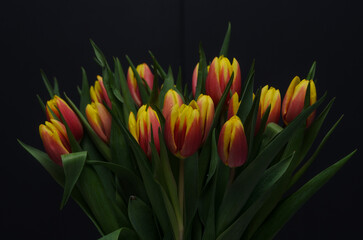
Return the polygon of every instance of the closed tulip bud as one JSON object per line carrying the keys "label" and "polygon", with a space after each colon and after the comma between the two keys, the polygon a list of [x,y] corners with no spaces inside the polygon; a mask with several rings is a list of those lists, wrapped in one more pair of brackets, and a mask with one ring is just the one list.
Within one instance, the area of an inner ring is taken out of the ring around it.
{"label": "closed tulip bud", "polygon": [[246,162],[248,149],[247,142],[245,134],[243,125],[241,121],[238,116],[232,116],[223,126],[220,133],[218,143],[218,153],[220,157],[224,164],[232,168],[242,166]]}
{"label": "closed tulip bud", "polygon": [[227,119],[229,119],[233,116],[237,114],[240,104],[239,99],[239,97],[237,93],[234,93],[228,104],[228,110]]}
{"label": "closed tulip bud", "polygon": [[[192,77],[192,89],[193,97],[195,97],[196,93],[196,89],[197,85],[198,77],[199,64],[198,62],[194,69]],[[210,67],[211,66],[207,66],[207,72],[209,71]]]}
{"label": "closed tulip bud", "polygon": [[207,138],[213,121],[215,110],[213,101],[211,97],[210,96],[201,94],[198,98],[197,101],[198,106],[200,111],[200,116],[201,122],[200,120],[201,125],[202,135],[202,143],[205,142],[206,138]]}
{"label": "closed tulip bud", "polygon": [[111,102],[109,98],[103,83],[103,79],[102,77],[98,75],[97,78],[99,80],[95,81],[95,85],[90,87],[90,96],[93,102],[103,103],[105,102],[110,109],[112,106]]}
{"label": "closed tulip bud", "polygon": [[55,97],[47,102],[46,111],[46,113],[48,121],[49,121],[54,118],[52,112],[56,115],[59,120],[61,119],[61,114],[77,141],[81,140],[83,136],[83,128],[81,123],[77,116],[74,112],[64,100],[57,96],[55,96]]}
{"label": "closed tulip bud", "polygon": [[153,135],[153,140],[157,151],[160,152],[159,135],[160,122],[157,113],[149,106],[147,109],[145,104],[139,108],[136,119],[134,113],[130,111],[129,120],[129,130],[150,160],[152,154],[150,144],[151,140]]}
{"label": "closed tulip bud", "polygon": [[175,105],[170,113],[167,118],[165,123],[164,136],[168,147],[171,152],[178,157],[183,159],[192,155],[197,151],[200,146],[202,139],[201,123],[200,114],[199,108],[197,103],[193,100],[189,105],[182,104],[181,106]]}
{"label": "closed tulip bud", "polygon": [[[282,105],[282,116],[283,120],[286,125],[293,121],[302,111],[304,107],[305,101],[305,97],[307,90],[308,85],[310,84],[310,105],[314,104],[317,99],[316,89],[315,84],[313,80],[305,80],[300,81],[300,78],[296,76],[292,81],[289,86],[285,95]],[[315,116],[315,111],[307,118],[306,125],[308,127],[310,126]]]}
{"label": "closed tulip bud", "polygon": [[[133,71],[131,67],[128,68],[127,79],[128,87],[132,97],[137,105],[140,106],[142,105],[142,102],[137,82],[136,78]],[[144,63],[137,66],[136,69],[140,77],[140,78],[145,80],[150,90],[154,87],[153,86],[154,77],[150,69],[146,63]]]}
{"label": "closed tulip bud", "polygon": [[261,122],[262,117],[265,113],[269,105],[271,105],[269,114],[268,118],[266,122],[266,125],[271,122],[278,123],[279,119],[280,119],[281,101],[281,97],[280,92],[279,90],[274,88],[267,85],[262,88],[260,98],[259,106],[256,124],[256,132],[259,130]]}
{"label": "closed tulip bud", "polygon": [[111,115],[108,111],[104,105],[98,102],[91,102],[93,103],[87,105],[86,108],[86,114],[88,121],[93,129],[100,138],[106,143],[108,143],[110,138],[111,130],[111,125],[112,119]]}
{"label": "closed tulip bud", "polygon": [[167,118],[173,106],[176,105],[181,106],[183,103],[183,101],[181,97],[175,90],[171,89],[165,94],[164,100],[162,112],[164,117]]}
{"label": "closed tulip bud", "polygon": [[50,122],[46,121],[45,124],[41,124],[39,127],[39,131],[45,150],[50,158],[58,165],[62,166],[61,155],[70,153],[71,151],[69,141],[67,135],[65,126],[60,122],[54,119],[51,119]]}
{"label": "closed tulip bud", "polygon": [[[206,80],[206,91],[207,95],[211,96],[215,105],[217,105],[227,85],[232,73],[234,73],[233,82],[230,91],[233,95],[236,91],[239,94],[241,90],[241,73],[239,64],[235,58],[233,59],[232,66],[228,59],[222,56],[218,58],[215,57],[210,66]],[[230,101],[229,100],[229,95],[228,93],[226,102]]]}

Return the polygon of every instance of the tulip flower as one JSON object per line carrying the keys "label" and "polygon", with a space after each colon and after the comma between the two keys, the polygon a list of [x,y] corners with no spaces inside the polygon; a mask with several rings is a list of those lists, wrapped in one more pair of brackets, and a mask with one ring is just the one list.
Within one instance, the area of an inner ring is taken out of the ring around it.
{"label": "tulip flower", "polygon": [[271,122],[278,123],[279,119],[280,119],[281,101],[281,97],[280,92],[279,90],[274,88],[267,85],[262,88],[260,98],[259,106],[256,124],[256,132],[259,130],[262,118],[269,105],[271,105],[270,110],[270,112],[268,118],[266,122],[266,125]]}
{"label": "tulip flower", "polygon": [[237,114],[238,110],[240,105],[239,98],[238,94],[235,92],[232,96],[232,97],[229,102],[228,104],[228,108],[227,119],[229,119],[233,116]]}
{"label": "tulip flower", "polygon": [[189,105],[182,104],[181,106],[175,105],[172,109],[166,120],[165,124],[164,135],[167,145],[170,151],[179,158],[183,159],[192,155],[197,151],[200,145],[202,140],[202,136],[200,114],[199,108],[197,103],[193,100]]}
{"label": "tulip flower", "polygon": [[41,124],[39,127],[39,131],[45,150],[51,159],[58,165],[62,166],[61,155],[70,153],[71,151],[69,141],[67,135],[65,126],[60,122],[54,119],[51,119],[50,122],[46,121],[45,124]]}
{"label": "tulip flower", "polygon": [[[222,56],[218,58],[215,57],[210,66],[206,80],[206,91],[207,95],[211,96],[215,105],[217,105],[226,87],[233,71],[234,74],[233,81],[230,91],[233,95],[236,91],[239,94],[241,90],[241,74],[240,67],[236,59],[234,58],[231,66],[229,59]],[[226,102],[230,101],[229,100],[229,95],[228,93]]]}
{"label": "tulip flower", "polygon": [[232,168],[242,166],[246,162],[248,149],[247,142],[244,130],[243,124],[238,116],[232,116],[223,126],[220,133],[218,143],[218,153],[220,157],[224,164]]}
{"label": "tulip flower", "polygon": [[[132,97],[137,105],[140,106],[142,105],[142,102],[137,82],[136,78],[133,71],[131,67],[128,68],[127,79],[128,87]],[[150,69],[146,63],[144,63],[139,65],[135,68],[141,78],[145,80],[150,90],[154,87],[153,86],[154,77]]]}
{"label": "tulip flower", "polygon": [[83,136],[83,128],[81,123],[77,116],[74,112],[64,100],[57,96],[55,96],[55,97],[47,102],[46,111],[46,113],[48,121],[49,121],[54,118],[53,114],[55,114],[58,119],[61,120],[61,116],[60,113],[61,113],[64,119],[77,141],[81,140]]}
{"label": "tulip flower", "polygon": [[93,102],[98,102],[103,104],[105,102],[109,108],[112,108],[112,105],[105,88],[103,83],[103,79],[102,77],[98,75],[97,78],[99,80],[95,81],[95,85],[90,87],[90,95]]}
{"label": "tulip flower", "polygon": [[111,125],[112,119],[111,115],[108,111],[104,105],[98,102],[91,102],[93,103],[87,105],[86,108],[86,114],[88,121],[93,129],[102,140],[106,143],[108,143],[110,138],[111,130]]}
{"label": "tulip flower", "polygon": [[167,118],[173,106],[177,104],[179,106],[183,105],[183,101],[181,97],[175,90],[171,89],[165,94],[164,100],[162,112],[164,117]]}
{"label": "tulip flower", "polygon": [[[199,64],[198,62],[194,69],[192,77],[192,89],[193,97],[195,97],[196,93],[196,89],[197,85],[198,77]],[[209,71],[210,67],[208,64],[207,68],[207,72]]]}
{"label": "tulip flower", "polygon": [[136,119],[134,113],[130,111],[129,120],[129,130],[141,147],[150,160],[152,154],[150,144],[151,140],[151,136],[153,136],[153,140],[156,148],[158,152],[160,151],[159,136],[160,121],[157,114],[150,106],[147,109],[145,104],[139,108]]}
{"label": "tulip flower", "polygon": [[202,133],[202,143],[205,142],[206,138],[207,138],[213,121],[215,110],[213,101],[211,97],[207,95],[200,94],[200,95],[197,100],[197,102],[200,112],[200,117],[201,121],[200,121]]}
{"label": "tulip flower", "polygon": [[[300,79],[297,75],[291,82],[288,88],[283,101],[282,106],[282,117],[285,124],[287,125],[295,119],[302,111],[304,107],[306,91],[309,84],[310,84],[310,105],[314,104],[317,99],[316,89],[315,84],[313,80],[304,80],[306,79],[300,81]],[[306,126],[309,127],[314,119],[315,115],[315,110],[307,119]]]}

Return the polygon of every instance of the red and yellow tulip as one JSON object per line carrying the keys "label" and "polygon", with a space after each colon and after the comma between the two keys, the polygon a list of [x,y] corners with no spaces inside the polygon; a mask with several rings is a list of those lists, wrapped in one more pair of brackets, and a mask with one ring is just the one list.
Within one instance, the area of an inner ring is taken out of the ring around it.
{"label": "red and yellow tulip", "polygon": [[204,142],[208,136],[213,120],[215,111],[214,104],[212,99],[210,96],[201,94],[198,98],[197,101],[198,106],[200,111],[200,121],[202,133],[202,142]]}
{"label": "red and yellow tulip", "polygon": [[259,130],[261,122],[262,117],[265,113],[269,105],[271,105],[269,114],[268,118],[266,122],[266,125],[271,122],[278,123],[279,119],[280,119],[281,101],[281,97],[280,92],[279,90],[274,88],[267,85],[262,88],[260,98],[259,106],[256,125],[256,132]]}
{"label": "red and yellow tulip", "polygon": [[51,159],[58,165],[62,166],[61,155],[70,153],[71,150],[65,126],[61,122],[51,118],[50,122],[46,121],[45,124],[41,124],[39,127],[39,131],[45,150]]}
{"label": "red and yellow tulip", "polygon": [[[206,91],[207,95],[211,96],[215,105],[217,105],[224,91],[233,72],[234,73],[233,82],[230,91],[233,95],[236,91],[239,94],[241,90],[241,73],[239,64],[234,57],[231,65],[230,61],[226,58],[222,56],[218,58],[215,57],[210,66],[206,80]],[[226,102],[230,101],[229,100],[229,95],[228,93]]]}
{"label": "red and yellow tulip", "polygon": [[164,136],[168,147],[171,152],[178,157],[183,159],[192,155],[197,151],[201,144],[202,139],[201,122],[201,118],[199,108],[197,103],[193,99],[189,105],[182,104],[181,106],[175,105],[172,109],[166,120],[165,125]]}
{"label": "red and yellow tulip", "polygon": [[93,103],[87,105],[86,108],[86,113],[87,119],[93,129],[102,140],[106,143],[108,143],[110,138],[111,131],[111,127],[112,119],[111,115],[108,111],[104,105],[98,102],[91,102]]}
{"label": "red and yellow tulip", "polygon": [[247,142],[245,134],[243,125],[241,121],[238,116],[232,116],[223,126],[220,133],[218,143],[218,152],[220,157],[224,164],[232,168],[242,166],[246,162],[248,150]]}
{"label": "red and yellow tulip", "polygon": [[82,139],[83,135],[83,128],[81,123],[77,116],[74,112],[64,100],[57,96],[55,96],[55,97],[47,102],[46,111],[46,113],[48,121],[49,121],[54,118],[52,112],[56,115],[56,116],[60,121],[62,115],[65,121],[69,127],[76,140],[79,141]]}
{"label": "red and yellow tulip", "polygon": [[136,119],[134,113],[130,112],[128,125],[130,133],[132,134],[143,150],[150,160],[152,154],[150,144],[153,135],[153,140],[156,148],[158,152],[160,151],[159,136],[160,121],[157,114],[150,106],[147,109],[145,104],[139,108]]}
{"label": "red and yellow tulip", "polygon": [[95,81],[95,85],[90,87],[90,96],[93,102],[103,103],[105,102],[110,109],[112,107],[111,102],[109,98],[103,83],[103,79],[101,76],[97,75],[97,81]]}
{"label": "red and yellow tulip", "polygon": [[[137,106],[141,106],[142,102],[137,82],[136,78],[133,71],[131,67],[128,68],[127,79],[128,87],[132,97],[137,105]],[[153,86],[154,77],[150,69],[146,63],[142,63],[136,67],[136,70],[141,78],[145,80],[150,90],[154,87]]]}
{"label": "red and yellow tulip", "polygon": [[[310,84],[310,105],[314,104],[317,99],[316,89],[315,84],[313,80],[304,80],[306,79],[300,81],[300,79],[297,75],[291,82],[288,88],[283,101],[282,106],[282,116],[283,120],[286,125],[293,121],[303,110],[305,101],[305,97],[307,90],[308,85]],[[307,119],[306,126],[309,127],[313,121],[315,116],[315,110]]]}
{"label": "red and yellow tulip", "polygon": [[228,104],[228,108],[227,119],[229,119],[233,116],[237,114],[240,104],[239,99],[239,97],[237,93],[234,93]]}
{"label": "red and yellow tulip", "polygon": [[175,90],[171,89],[165,94],[164,100],[162,112],[164,117],[167,118],[173,106],[176,105],[181,106],[183,103],[183,101],[181,97]]}

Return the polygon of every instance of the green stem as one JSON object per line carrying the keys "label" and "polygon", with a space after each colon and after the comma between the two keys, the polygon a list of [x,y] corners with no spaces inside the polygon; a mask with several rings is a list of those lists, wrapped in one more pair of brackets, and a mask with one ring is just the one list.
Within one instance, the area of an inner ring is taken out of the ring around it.
{"label": "green stem", "polygon": [[180,213],[181,219],[181,223],[179,223],[179,239],[181,240],[183,239],[184,231],[184,219],[183,215],[184,211],[184,159],[180,159],[179,176],[179,195],[178,193],[179,199]]}
{"label": "green stem", "polygon": [[229,179],[228,183],[227,188],[229,188],[233,182],[235,175],[235,168],[233,167],[234,168],[230,168],[230,172]]}

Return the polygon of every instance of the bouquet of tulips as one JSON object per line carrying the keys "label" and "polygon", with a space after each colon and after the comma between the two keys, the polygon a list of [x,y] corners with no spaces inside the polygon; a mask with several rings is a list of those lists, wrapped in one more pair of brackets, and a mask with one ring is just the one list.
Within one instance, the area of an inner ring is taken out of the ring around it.
{"label": "bouquet of tulips", "polygon": [[[86,72],[82,68],[82,84],[79,89],[81,103],[77,106],[66,94],[60,98],[58,83],[51,84],[42,71],[42,76],[51,99],[45,103],[38,97],[47,119],[38,129],[44,146],[44,152],[19,141],[22,146],[35,158],[64,189],[61,208],[65,205],[70,197],[80,206],[97,228],[103,239],[176,239],[261,240],[272,239],[297,210],[351,158],[355,151],[327,168],[300,187],[292,188],[317,157],[320,150],[339,123],[341,118],[332,126],[315,150],[309,151],[333,104],[334,98],[316,114],[316,109],[321,106],[327,95],[317,98],[314,80],[316,66],[315,61],[304,80],[296,76],[288,87],[282,101],[280,91],[268,85],[254,90],[254,61],[243,82],[239,64],[235,58],[231,63],[227,56],[231,29],[229,24],[219,56],[214,58],[208,65],[204,51],[200,44],[199,51],[200,59],[193,72],[191,93],[182,83],[181,71],[175,80],[171,67],[165,72],[151,52],[152,68],[145,63],[135,66],[127,55],[129,66],[126,76],[118,58],[113,58],[113,67],[109,64],[101,50],[91,41],[95,54],[95,59],[102,69],[102,77],[98,76],[93,86],[89,87]],[[284,124],[279,125],[281,115]]]}

